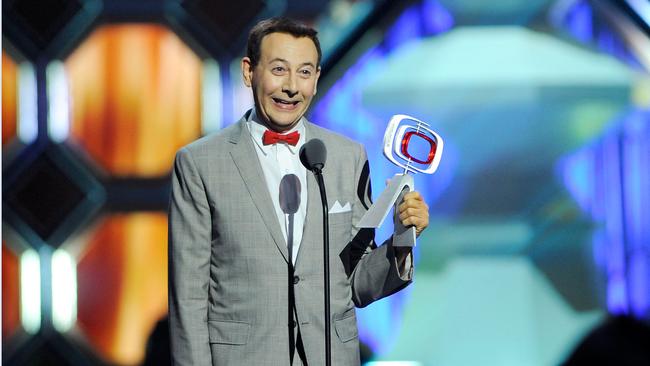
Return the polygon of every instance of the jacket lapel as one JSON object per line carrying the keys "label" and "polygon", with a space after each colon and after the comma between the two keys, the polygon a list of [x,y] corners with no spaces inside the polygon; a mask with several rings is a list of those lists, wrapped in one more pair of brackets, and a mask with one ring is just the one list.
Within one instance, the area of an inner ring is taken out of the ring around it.
{"label": "jacket lapel", "polygon": [[[317,181],[313,173],[308,170],[306,175],[308,195],[307,207],[305,220],[303,228],[303,233],[300,246],[296,260],[296,268],[300,265],[302,256],[309,255],[304,253],[311,249],[309,247],[315,245],[322,248],[322,244],[318,245],[322,240],[322,207],[320,194]],[[309,122],[305,118],[305,142],[315,138],[321,138],[316,128]],[[317,253],[322,253],[322,249],[321,251]]]}
{"label": "jacket lapel", "polygon": [[245,126],[245,117],[238,122],[239,128],[233,130],[229,141],[234,145],[230,152],[232,158],[242,178],[247,189],[278,249],[284,258],[288,263],[288,253],[287,246],[278,221],[267,186],[266,186],[263,172],[253,144]]}

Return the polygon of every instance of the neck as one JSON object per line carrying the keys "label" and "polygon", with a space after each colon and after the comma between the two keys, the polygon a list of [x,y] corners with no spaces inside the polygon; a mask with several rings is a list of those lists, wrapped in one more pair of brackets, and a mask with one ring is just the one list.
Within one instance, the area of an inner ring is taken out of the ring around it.
{"label": "neck", "polygon": [[263,126],[270,130],[279,133],[284,133],[289,132],[296,129],[296,128],[300,123],[302,119],[302,116],[296,121],[290,125],[286,126],[276,125],[271,123],[260,116],[256,113],[256,109],[253,109],[250,120]]}

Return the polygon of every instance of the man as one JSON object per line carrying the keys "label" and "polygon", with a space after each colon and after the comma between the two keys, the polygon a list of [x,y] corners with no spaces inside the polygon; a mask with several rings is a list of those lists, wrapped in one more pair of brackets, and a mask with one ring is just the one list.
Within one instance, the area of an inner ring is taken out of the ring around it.
{"label": "man", "polygon": [[[389,241],[378,248],[374,243],[372,230],[357,230],[354,225],[367,210],[370,197],[368,164],[365,151],[360,144],[311,124],[303,117],[316,91],[320,68],[321,51],[315,31],[291,20],[275,18],[258,23],[249,34],[247,56],[241,60],[244,83],[252,89],[255,105],[240,121],[216,134],[202,138],[179,151],[174,166],[169,216],[170,248],[169,308],[172,358],[175,365],[324,365],[322,213],[319,191],[314,177],[300,164],[298,150],[307,141],[316,137],[324,142],[329,155],[323,173],[329,203],[332,365],[359,365],[359,351],[355,306],[363,307],[408,285],[412,278],[412,256],[410,250],[395,249]],[[418,234],[428,225],[428,208],[417,192],[407,194],[399,207],[400,218],[405,225],[414,225]],[[298,207],[288,215],[283,210],[286,205],[279,193],[287,176],[293,176],[293,193],[298,198]]]}

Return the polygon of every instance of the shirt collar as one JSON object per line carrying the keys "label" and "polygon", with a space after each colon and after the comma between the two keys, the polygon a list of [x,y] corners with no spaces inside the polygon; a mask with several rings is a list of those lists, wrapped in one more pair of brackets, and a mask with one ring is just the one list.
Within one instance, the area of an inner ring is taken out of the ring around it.
{"label": "shirt collar", "polygon": [[[246,120],[246,124],[250,133],[252,140],[264,155],[267,155],[275,145],[264,145],[262,142],[262,137],[264,133],[268,128],[260,121],[254,108]],[[295,146],[287,144],[280,144],[286,146],[291,153],[295,155],[304,143],[305,139],[305,132],[304,117],[301,117],[297,124],[291,129],[283,133],[290,133],[296,131],[300,134],[299,140]]]}

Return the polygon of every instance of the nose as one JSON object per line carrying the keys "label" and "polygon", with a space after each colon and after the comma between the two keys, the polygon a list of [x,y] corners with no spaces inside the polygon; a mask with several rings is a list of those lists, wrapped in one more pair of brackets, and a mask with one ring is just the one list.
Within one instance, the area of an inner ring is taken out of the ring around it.
{"label": "nose", "polygon": [[295,79],[292,75],[288,75],[285,79],[282,89],[283,92],[287,94],[290,98],[294,97],[298,92],[297,87],[295,80]]}

